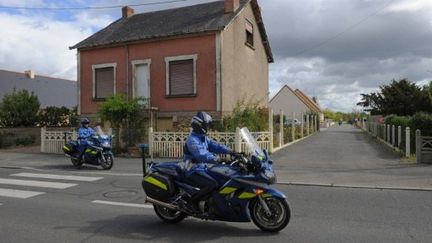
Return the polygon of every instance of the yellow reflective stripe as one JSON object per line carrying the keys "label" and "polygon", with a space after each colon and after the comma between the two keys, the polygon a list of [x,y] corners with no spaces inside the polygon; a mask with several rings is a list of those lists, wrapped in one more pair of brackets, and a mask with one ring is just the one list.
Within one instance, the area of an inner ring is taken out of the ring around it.
{"label": "yellow reflective stripe", "polygon": [[272,197],[272,195],[270,194],[263,194],[260,196],[265,197]]}
{"label": "yellow reflective stripe", "polygon": [[256,196],[256,195],[257,194],[248,192],[244,192],[239,195],[239,199],[243,199],[252,198]]}
{"label": "yellow reflective stripe", "polygon": [[84,151],[87,152],[91,152],[91,149],[88,148]]}
{"label": "yellow reflective stripe", "polygon": [[69,151],[71,150],[66,146],[63,146],[63,149]]}
{"label": "yellow reflective stripe", "polygon": [[223,194],[229,194],[237,190],[237,188],[230,187],[226,187],[224,188],[218,193]]}
{"label": "yellow reflective stripe", "polygon": [[144,180],[149,183],[161,188],[165,190],[168,190],[166,185],[160,181],[154,178],[154,177],[149,176],[144,179]]}

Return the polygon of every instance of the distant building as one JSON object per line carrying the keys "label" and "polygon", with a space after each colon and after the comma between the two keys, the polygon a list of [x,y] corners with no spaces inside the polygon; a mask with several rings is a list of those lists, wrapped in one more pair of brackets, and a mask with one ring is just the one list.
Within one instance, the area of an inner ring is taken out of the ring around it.
{"label": "distant building", "polygon": [[312,99],[301,91],[297,89],[295,90],[291,89],[288,85],[284,85],[272,98],[269,103],[270,108],[273,110],[274,114],[280,114],[281,109],[285,116],[290,119],[293,112],[295,113],[295,119],[301,120],[301,113],[306,114],[312,112],[319,113],[320,121],[324,121],[323,113],[319,105],[315,103]]}
{"label": "distant building", "polygon": [[30,70],[21,73],[12,71],[0,70],[0,102],[6,94],[12,93],[14,89],[19,90],[26,90],[37,95],[41,108],[44,108],[48,106],[54,106],[59,107],[64,106],[70,108],[72,108],[77,105],[77,82],[75,81],[58,78],[36,75],[34,71]]}

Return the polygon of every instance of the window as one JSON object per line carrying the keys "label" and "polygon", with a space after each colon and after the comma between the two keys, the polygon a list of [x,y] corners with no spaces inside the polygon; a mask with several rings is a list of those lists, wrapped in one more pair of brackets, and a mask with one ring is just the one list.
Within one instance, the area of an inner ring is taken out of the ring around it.
{"label": "window", "polygon": [[170,57],[166,58],[167,70],[167,96],[191,96],[196,95],[196,72],[195,74],[196,66],[196,54],[191,56]]}
{"label": "window", "polygon": [[245,28],[246,32],[246,44],[252,47],[254,46],[253,29],[253,25],[250,21],[246,20],[246,24]]}
{"label": "window", "polygon": [[104,99],[115,94],[115,64],[100,64],[98,65],[94,65],[92,66],[93,70],[93,98],[96,99]]}

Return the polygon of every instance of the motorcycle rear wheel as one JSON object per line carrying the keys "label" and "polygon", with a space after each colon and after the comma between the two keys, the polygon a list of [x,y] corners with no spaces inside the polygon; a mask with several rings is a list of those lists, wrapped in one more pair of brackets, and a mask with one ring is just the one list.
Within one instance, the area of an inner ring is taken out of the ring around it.
{"label": "motorcycle rear wheel", "polygon": [[101,155],[105,157],[105,161],[102,161],[99,157],[100,161],[100,164],[104,170],[108,170],[112,168],[113,167],[114,159],[113,161],[113,156],[109,154],[105,155]]}
{"label": "motorcycle rear wheel", "polygon": [[188,216],[184,213],[180,211],[172,210],[159,205],[153,204],[153,207],[155,212],[158,217],[167,223],[173,224],[178,223]]}
{"label": "motorcycle rear wheel", "polygon": [[71,158],[71,161],[74,167],[78,169],[81,169],[83,163],[76,158]]}
{"label": "motorcycle rear wheel", "polygon": [[291,211],[287,201],[285,199],[272,197],[268,197],[263,199],[266,203],[271,213],[270,215],[266,214],[265,210],[258,199],[254,200],[251,205],[250,210],[250,214],[255,225],[263,231],[270,232],[278,232],[286,227],[290,221]]}

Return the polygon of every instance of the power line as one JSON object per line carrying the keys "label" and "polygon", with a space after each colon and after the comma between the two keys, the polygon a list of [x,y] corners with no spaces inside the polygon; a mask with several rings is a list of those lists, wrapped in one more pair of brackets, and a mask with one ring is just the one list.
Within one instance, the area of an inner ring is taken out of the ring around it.
{"label": "power line", "polygon": [[[55,11],[76,10],[86,10],[97,9],[95,10],[102,9],[107,9],[120,8],[124,6],[125,5],[113,5],[109,6],[104,6],[84,7],[30,7],[10,6],[0,6],[0,9],[4,9],[23,10],[45,10]],[[167,1],[159,2],[155,2],[136,4],[132,4],[126,6],[134,7],[152,5],[157,5],[171,3],[181,2],[190,1],[188,0],[169,0]]]}
{"label": "power line", "polygon": [[389,0],[383,7],[372,13],[367,16],[359,21],[350,26],[349,26],[340,32],[335,35],[324,40],[311,47],[303,49],[295,54],[293,55],[296,56],[300,55],[302,54],[320,47],[341,36],[347,32],[353,29],[359,25],[365,22],[370,18],[376,15],[382,11],[389,6],[389,5],[392,1],[393,0]]}

